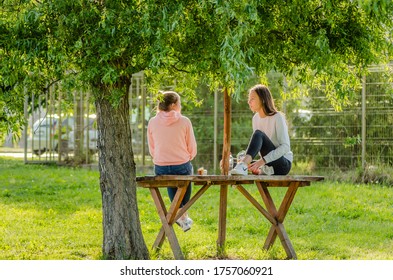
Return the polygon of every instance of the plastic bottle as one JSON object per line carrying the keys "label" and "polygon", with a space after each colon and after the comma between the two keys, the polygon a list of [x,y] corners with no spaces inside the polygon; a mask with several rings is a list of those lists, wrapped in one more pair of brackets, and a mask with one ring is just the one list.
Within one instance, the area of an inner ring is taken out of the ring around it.
{"label": "plastic bottle", "polygon": [[229,156],[229,170],[232,170],[233,168],[233,157],[231,153]]}
{"label": "plastic bottle", "polygon": [[246,151],[244,150],[240,151],[237,155],[237,162],[242,161],[244,160],[242,159],[244,159],[246,155]]}

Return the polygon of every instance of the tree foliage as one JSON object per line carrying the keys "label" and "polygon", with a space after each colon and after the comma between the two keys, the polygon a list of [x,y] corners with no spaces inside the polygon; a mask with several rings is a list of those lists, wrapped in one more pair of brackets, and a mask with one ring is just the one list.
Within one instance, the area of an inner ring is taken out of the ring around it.
{"label": "tree foliage", "polygon": [[393,5],[391,1],[292,1],[254,0],[252,1],[190,1],[175,1],[170,4],[153,6],[154,10],[152,22],[156,24],[154,28],[157,40],[153,46],[152,66],[175,70],[181,70],[191,74],[207,77],[211,86],[225,86],[233,88],[235,93],[241,92],[248,77],[253,75],[262,76],[272,70],[280,71],[288,78],[318,88],[324,88],[328,98],[337,108],[351,96],[354,88],[358,87],[361,75],[367,65],[389,61],[392,56],[392,25]]}
{"label": "tree foliage", "polygon": [[[210,0],[206,1],[90,1],[86,0],[68,1],[22,1],[2,0],[0,28],[3,34],[0,45],[0,55],[2,59],[0,82],[2,92],[13,90],[13,95],[21,96],[22,88],[27,84],[29,91],[45,89],[48,82],[60,79],[71,72],[86,84],[115,86],[132,74],[141,70],[152,71],[151,77],[159,77],[157,73],[178,77],[182,88],[194,79],[205,79],[210,88],[231,87],[236,94],[244,90],[248,77],[255,75],[262,76],[273,69],[283,73],[288,81],[293,79],[325,91],[328,97],[337,108],[351,96],[355,87],[359,86],[359,77],[365,66],[375,63],[385,62],[392,57],[392,1],[378,0],[278,1],[273,0],[231,1]],[[111,97],[113,103],[122,93],[115,90]],[[20,105],[10,111],[21,112]],[[194,88],[197,83],[193,82],[188,88]],[[4,93],[3,102],[8,100]]]}

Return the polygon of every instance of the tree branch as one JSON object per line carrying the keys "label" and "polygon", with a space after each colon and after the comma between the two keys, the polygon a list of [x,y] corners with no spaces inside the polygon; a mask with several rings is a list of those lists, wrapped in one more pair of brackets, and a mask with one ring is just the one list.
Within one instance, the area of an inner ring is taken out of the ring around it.
{"label": "tree branch", "polygon": [[171,65],[171,67],[175,69],[177,71],[187,73],[191,73],[189,71],[182,69],[177,68],[175,65]]}

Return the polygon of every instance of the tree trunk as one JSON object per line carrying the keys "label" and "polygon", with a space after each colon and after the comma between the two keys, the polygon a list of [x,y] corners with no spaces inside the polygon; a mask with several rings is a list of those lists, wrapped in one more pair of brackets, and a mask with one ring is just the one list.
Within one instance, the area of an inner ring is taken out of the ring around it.
{"label": "tree trunk", "polygon": [[[131,133],[129,121],[129,112],[128,93],[122,99],[119,105],[115,108],[106,98],[96,99],[97,121],[99,134],[98,139],[100,180],[100,185],[102,197],[103,217],[103,257],[106,259],[149,259],[149,254],[142,233],[140,224],[136,193],[136,172],[134,158],[132,148]],[[109,92],[103,95],[109,96]]]}

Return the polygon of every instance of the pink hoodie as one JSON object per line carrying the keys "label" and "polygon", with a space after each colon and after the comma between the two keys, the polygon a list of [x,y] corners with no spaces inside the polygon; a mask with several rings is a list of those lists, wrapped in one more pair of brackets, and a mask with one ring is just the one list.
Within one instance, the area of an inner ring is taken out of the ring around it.
{"label": "pink hoodie", "polygon": [[192,160],[197,154],[197,146],[191,121],[187,117],[183,116],[178,112],[173,110],[169,112],[159,111],[156,116],[150,119],[147,130],[148,134],[149,151],[153,159],[153,163],[157,165],[163,166],[184,164],[185,163]]}

